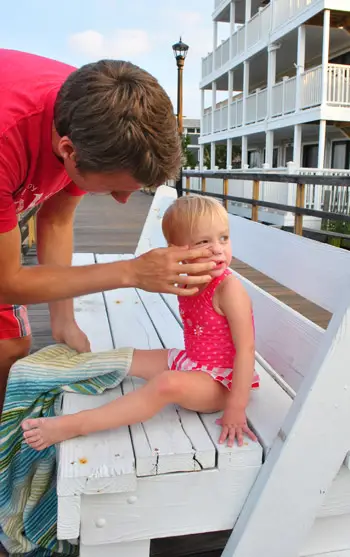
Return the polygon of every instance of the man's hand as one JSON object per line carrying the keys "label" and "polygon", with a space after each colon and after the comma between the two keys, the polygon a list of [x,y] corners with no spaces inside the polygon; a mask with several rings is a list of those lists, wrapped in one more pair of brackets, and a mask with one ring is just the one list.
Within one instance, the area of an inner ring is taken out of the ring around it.
{"label": "man's hand", "polygon": [[170,293],[183,296],[189,296],[194,294],[198,291],[198,287],[211,281],[211,276],[207,273],[215,268],[215,263],[210,261],[190,263],[192,260],[209,258],[211,254],[207,248],[189,249],[186,247],[171,247],[151,250],[131,261],[134,275],[134,280],[132,280],[132,285],[147,291],[155,292]]}
{"label": "man's hand", "polygon": [[55,341],[66,344],[66,345],[80,353],[85,353],[91,351],[90,343],[85,333],[78,327],[77,323],[74,320],[67,323],[62,322],[61,325],[56,325],[55,328],[52,328],[52,334]]}
{"label": "man's hand", "polygon": [[228,407],[224,412],[223,417],[217,420],[216,423],[222,426],[222,431],[218,443],[223,444],[226,440],[229,447],[233,446],[235,439],[237,439],[238,446],[242,446],[244,439],[243,435],[246,434],[252,441],[257,441],[257,437],[255,435],[250,429],[247,423],[245,412],[243,408]]}

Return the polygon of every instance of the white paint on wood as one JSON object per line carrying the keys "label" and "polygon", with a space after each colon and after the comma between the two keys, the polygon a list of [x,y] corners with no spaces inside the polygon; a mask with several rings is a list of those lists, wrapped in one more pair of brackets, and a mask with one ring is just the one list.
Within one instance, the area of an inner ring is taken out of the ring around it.
{"label": "white paint on wood", "polygon": [[[198,473],[189,473],[169,474],[139,478],[135,495],[131,502],[128,494],[88,496],[82,499],[82,517],[81,538],[82,544],[102,544],[189,534],[222,530],[232,528],[260,468],[260,464],[256,466],[241,466],[225,470],[209,470]],[[105,521],[105,528],[96,528],[96,521],[103,516]]]}
{"label": "white paint on wood", "polygon": [[350,280],[350,257],[347,251],[305,238],[268,226],[229,214],[233,256],[244,262],[311,301],[331,312],[335,311],[343,301],[343,297],[349,288]]}
{"label": "white paint on wood", "polygon": [[320,348],[308,374],[267,457],[261,472],[251,491],[222,557],[256,557],[257,551],[270,557],[280,557],[282,547],[284,557],[294,557],[298,554],[329,489],[347,453],[350,433],[350,390],[348,366],[349,359],[350,323],[349,299],[344,298],[345,311],[334,316],[322,340]]}
{"label": "white paint on wood", "polygon": [[77,495],[62,497],[58,497],[57,529],[57,540],[73,540],[79,538],[80,532],[80,513],[81,495]]}
{"label": "white paint on wood", "polygon": [[87,546],[83,544],[80,545],[80,557],[98,557],[103,550],[103,557],[149,557],[150,553],[150,540],[140,540],[134,542],[126,543],[108,544],[104,544],[103,547],[94,545]]}
{"label": "white paint on wood", "polygon": [[[104,294],[106,302],[107,311],[115,347],[132,347],[141,349],[149,349],[162,348],[161,342],[135,289],[130,288],[109,291]],[[131,256],[123,255],[96,255],[97,263],[107,263],[128,258]]]}
{"label": "white paint on wood", "polygon": [[[172,405],[170,405],[145,423],[132,425],[131,430],[136,459],[137,470],[137,476],[143,476],[188,471],[198,471],[215,467],[216,454],[215,449],[197,414],[192,412],[191,417],[183,410]],[[143,381],[135,378],[124,381],[123,386],[124,395],[142,386]]]}
{"label": "white paint on wood", "polygon": [[350,522],[350,515],[344,515],[340,517],[332,517],[317,519],[311,529],[300,553],[300,557],[305,557],[323,555],[327,556],[327,553],[331,553],[331,557],[334,557],[334,553],[339,551],[341,556],[344,557],[341,552],[344,551],[350,552],[350,530],[349,526]]}
{"label": "white paint on wood", "polygon": [[318,517],[323,517],[345,515],[349,515],[348,518],[350,522],[350,472],[348,468],[343,465],[326,494],[325,499],[318,513]]}
{"label": "white paint on wood", "polygon": [[[92,493],[113,493],[133,490],[136,486],[135,463],[133,450],[128,427],[122,427],[115,430],[109,430],[105,432],[91,434],[66,441],[59,446],[59,459],[57,485],[57,492],[59,496],[65,496]],[[97,408],[114,400],[121,395],[120,387],[107,391],[101,395],[90,395],[68,394],[64,396],[62,414],[70,414],[89,409]]]}
{"label": "white paint on wood", "polygon": [[161,230],[161,220],[167,207],[177,198],[176,190],[167,186],[160,186],[156,192],[150,209],[148,214],[135,252],[135,256],[138,256],[154,248],[166,247],[166,243]]}
{"label": "white paint on wood", "polygon": [[240,275],[234,272],[247,291],[252,301],[254,314],[256,334],[256,350],[277,373],[297,392],[304,377],[308,372],[324,333],[323,329],[313,323],[303,316],[261,289]]}
{"label": "white paint on wood", "polygon": [[[87,335],[90,341],[92,352],[96,352],[106,350],[113,348],[110,329],[106,312],[103,293],[95,293],[79,297],[74,299],[74,308],[75,318],[78,325]],[[73,265],[90,265],[95,263],[95,259],[93,253],[75,253],[73,256]]]}

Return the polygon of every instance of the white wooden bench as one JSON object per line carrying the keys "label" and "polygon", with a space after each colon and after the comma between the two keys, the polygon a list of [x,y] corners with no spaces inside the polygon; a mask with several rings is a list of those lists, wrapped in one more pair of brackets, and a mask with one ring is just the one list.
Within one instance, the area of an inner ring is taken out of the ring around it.
{"label": "white wooden bench", "polygon": [[[235,528],[224,553],[225,557],[307,557],[350,557],[350,472],[346,455],[350,447],[350,372],[349,319],[344,313],[350,288],[350,258],[347,252],[230,215],[231,234],[234,256],[336,315],[326,332],[245,279],[241,278],[253,301],[256,324],[257,370],[261,376],[261,388],[252,394],[247,415],[261,443],[246,442],[242,448],[218,446],[220,428],[214,423],[218,415],[201,415],[171,406],[146,423],[63,442],[58,450],[58,539],[79,539],[81,557],[97,557],[103,547],[105,556],[144,557],[149,555],[151,539]],[[133,346],[137,348],[182,347],[183,341],[176,297],[125,289],[81,297],[75,303],[77,321],[90,338],[94,352],[120,346]],[[135,254],[165,245],[160,226],[162,214],[175,197],[174,189],[161,187],[156,194]],[[126,379],[121,387],[97,397],[70,394],[64,396],[63,412],[68,413],[98,406],[137,387],[141,381]],[[105,262],[133,256],[74,254],[74,264]],[[347,366],[349,384],[343,383]],[[335,381],[329,381],[329,365]]]}

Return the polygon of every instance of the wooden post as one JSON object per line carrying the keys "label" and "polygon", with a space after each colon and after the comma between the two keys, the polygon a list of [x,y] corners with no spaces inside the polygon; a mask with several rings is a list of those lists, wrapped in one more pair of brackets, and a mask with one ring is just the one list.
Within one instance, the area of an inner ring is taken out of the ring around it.
{"label": "wooden post", "polygon": [[[259,201],[259,197],[260,183],[258,180],[254,180],[253,183],[253,200],[255,201]],[[258,220],[258,212],[259,208],[258,205],[252,205],[251,218],[251,220],[257,222]]]}
{"label": "wooden post", "polygon": [[34,216],[29,219],[27,224],[28,228],[28,248],[30,249],[35,241],[35,218]]}
{"label": "wooden post", "polygon": [[206,192],[206,179],[207,178],[203,177],[201,179],[201,192],[204,193]]}
{"label": "wooden post", "polygon": [[[228,179],[223,179],[223,195],[227,196],[228,194],[228,183],[229,185]],[[223,204],[226,210],[228,210],[228,200],[226,199],[224,199]]]}
{"label": "wooden post", "polygon": [[189,193],[190,187],[190,178],[188,175],[186,178],[186,195],[189,195],[190,191]]}
{"label": "wooden post", "polygon": [[[300,208],[304,208],[305,204],[305,184],[297,184],[296,203],[296,207]],[[303,224],[303,216],[304,215],[295,213],[294,233],[302,236]]]}

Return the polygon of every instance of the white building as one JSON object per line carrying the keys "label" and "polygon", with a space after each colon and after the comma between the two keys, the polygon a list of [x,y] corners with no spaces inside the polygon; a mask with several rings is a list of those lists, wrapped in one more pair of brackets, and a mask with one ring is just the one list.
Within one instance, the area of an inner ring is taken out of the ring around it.
{"label": "white building", "polygon": [[[266,167],[283,169],[293,160],[295,167],[350,169],[350,0],[216,0],[213,15],[213,51],[202,60],[201,109],[200,165],[203,169],[204,145],[211,148],[211,169],[215,169],[215,149],[217,144],[227,144],[227,169],[232,166],[232,146],[240,146],[242,168]],[[276,196],[277,188],[281,191],[280,185],[274,185],[265,199],[284,202],[292,200]],[[311,191],[314,208],[321,205],[321,196]],[[218,44],[218,35],[228,37]]]}
{"label": "white building", "polygon": [[194,158],[197,164],[199,163],[199,147],[200,125],[200,119],[191,119],[185,117],[183,120],[183,134],[189,138],[188,148],[193,152]]}

